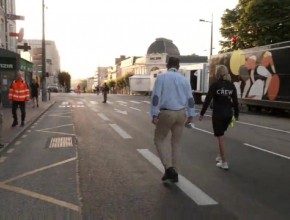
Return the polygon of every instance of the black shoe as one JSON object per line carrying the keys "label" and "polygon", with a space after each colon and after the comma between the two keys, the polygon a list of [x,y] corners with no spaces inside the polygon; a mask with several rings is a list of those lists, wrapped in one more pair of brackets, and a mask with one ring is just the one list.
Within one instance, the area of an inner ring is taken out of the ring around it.
{"label": "black shoe", "polygon": [[18,123],[17,121],[13,121],[12,126],[13,127],[14,127],[19,124]]}
{"label": "black shoe", "polygon": [[24,125],[24,121],[21,122],[21,127],[25,126]]}
{"label": "black shoe", "polygon": [[177,182],[178,182],[178,173],[176,171],[174,167],[171,167],[167,168],[163,177],[162,176],[162,181],[169,180],[174,183]]}
{"label": "black shoe", "polygon": [[103,103],[106,103],[106,101],[103,101]]}

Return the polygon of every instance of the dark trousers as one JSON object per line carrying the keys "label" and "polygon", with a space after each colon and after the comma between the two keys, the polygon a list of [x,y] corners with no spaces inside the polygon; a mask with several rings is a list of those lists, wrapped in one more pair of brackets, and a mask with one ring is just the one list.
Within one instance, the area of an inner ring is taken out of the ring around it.
{"label": "dark trousers", "polygon": [[104,100],[102,101],[106,102],[107,100],[107,92],[103,92],[103,96]]}
{"label": "dark trousers", "polygon": [[17,111],[18,105],[21,111],[21,121],[23,121],[24,123],[26,114],[25,107],[25,101],[13,101],[12,104],[12,113],[14,121],[18,122],[16,121],[18,121],[17,116]]}

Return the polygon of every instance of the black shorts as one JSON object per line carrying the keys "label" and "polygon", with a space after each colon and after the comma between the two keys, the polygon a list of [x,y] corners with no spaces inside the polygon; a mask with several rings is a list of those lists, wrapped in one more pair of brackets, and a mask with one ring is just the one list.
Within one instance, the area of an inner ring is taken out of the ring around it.
{"label": "black shorts", "polygon": [[213,116],[212,119],[212,123],[214,134],[215,136],[220,137],[218,136],[223,136],[225,131],[226,131],[231,121],[232,117],[233,116],[225,116],[227,117],[221,116],[223,117],[219,116]]}

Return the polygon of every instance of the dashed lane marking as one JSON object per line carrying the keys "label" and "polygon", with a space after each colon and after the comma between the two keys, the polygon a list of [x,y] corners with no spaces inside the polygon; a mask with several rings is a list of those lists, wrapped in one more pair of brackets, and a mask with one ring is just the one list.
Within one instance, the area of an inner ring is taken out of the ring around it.
{"label": "dashed lane marking", "polygon": [[141,104],[141,102],[135,101],[131,100],[133,101],[129,101],[136,104]]}
{"label": "dashed lane marking", "polygon": [[15,149],[12,148],[8,150],[7,153],[9,154],[13,153]]}
{"label": "dashed lane marking", "polygon": [[2,156],[4,157],[0,157],[0,163],[6,162],[4,161],[8,158],[6,157]]}
{"label": "dashed lane marking", "polygon": [[19,145],[21,142],[22,141],[16,141],[14,145]]}
{"label": "dashed lane marking", "polygon": [[110,124],[110,125],[119,135],[125,139],[131,139],[132,137],[125,131],[116,124]]}
{"label": "dashed lane marking", "polygon": [[149,101],[143,101],[144,103],[151,104],[151,102]]}
{"label": "dashed lane marking", "polygon": [[[193,184],[191,182],[181,175],[179,175],[179,182],[175,184],[189,197],[197,204],[201,206],[210,205],[217,205],[218,203],[213,199],[196,186]],[[147,149],[137,149],[138,152],[160,171],[163,173],[164,172],[164,168],[159,158],[152,153]]]}
{"label": "dashed lane marking", "polygon": [[132,107],[129,107],[134,110],[141,111],[140,109]]}
{"label": "dashed lane marking", "polygon": [[98,113],[98,116],[104,120],[105,121],[109,121],[109,118],[102,113]]}
{"label": "dashed lane marking", "polygon": [[26,134],[22,136],[22,138],[26,138],[28,136]]}

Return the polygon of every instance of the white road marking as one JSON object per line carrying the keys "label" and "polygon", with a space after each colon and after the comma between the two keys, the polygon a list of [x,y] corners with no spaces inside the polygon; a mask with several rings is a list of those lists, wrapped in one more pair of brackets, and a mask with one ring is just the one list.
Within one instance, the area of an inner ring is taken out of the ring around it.
{"label": "white road marking", "polygon": [[21,142],[22,141],[16,141],[14,145],[19,145]]}
{"label": "white road marking", "polygon": [[28,135],[23,135],[22,138],[26,138],[27,136]]}
{"label": "white road marking", "polygon": [[125,139],[131,139],[132,137],[130,135],[117,125],[115,124],[110,124],[110,125],[119,135]]}
{"label": "white road marking", "polygon": [[0,163],[6,162],[4,161],[8,158],[6,157],[0,157]]}
{"label": "white road marking", "polygon": [[127,111],[123,111],[118,109],[114,109],[115,111],[122,114],[127,115]]}
{"label": "white road marking", "polygon": [[13,153],[14,150],[16,150],[12,148],[7,151],[8,154]]}
{"label": "white road marking", "polygon": [[30,130],[26,131],[29,133],[32,131]]}
{"label": "white road marking", "polygon": [[90,101],[90,103],[94,105],[98,104],[98,102],[94,101]]}
{"label": "white road marking", "polygon": [[124,104],[127,104],[127,102],[121,101],[116,101],[116,102]]}
{"label": "white road marking", "polygon": [[113,104],[113,102],[109,101],[106,102],[109,104]]}
{"label": "white road marking", "polygon": [[132,107],[129,107],[134,110],[141,111],[140,109]]}
{"label": "white road marking", "polygon": [[[281,132],[285,133],[289,133],[290,135],[290,131],[279,129],[269,127],[260,125],[253,124],[245,122],[239,121],[235,121],[235,123],[243,124],[255,127],[257,127],[270,130]],[[210,115],[206,115],[204,116],[213,117]]]}
{"label": "white road marking", "polygon": [[133,101],[129,101],[136,104],[141,104],[141,102],[135,101],[131,100]]}
{"label": "white road marking", "polygon": [[119,105],[127,107],[127,105],[125,104],[119,103]]}
{"label": "white road marking", "polygon": [[239,121],[235,121],[235,123],[245,124],[248,125],[252,126],[266,129],[276,131],[290,134],[290,131],[283,130],[269,127],[265,126],[257,125],[249,123]]}
{"label": "white road marking", "polygon": [[195,129],[209,134],[213,135],[213,133],[209,131],[195,127],[191,129]]}
{"label": "white road marking", "polygon": [[277,153],[264,149],[260,147],[259,147],[246,143],[243,144],[245,145],[252,148],[265,152],[278,156],[286,159],[290,160],[290,157]]}
{"label": "white road marking", "polygon": [[104,120],[105,121],[109,121],[109,118],[102,113],[98,113],[98,116]]}
{"label": "white road marking", "polygon": [[151,104],[151,102],[149,101],[143,101],[144,103]]}
{"label": "white road marking", "polygon": [[[197,204],[200,205],[217,205],[218,203],[200,189],[184,177],[181,175],[179,175],[179,182],[175,184],[189,197]],[[159,158],[152,153],[147,149],[137,149],[138,152],[144,157],[160,171],[163,173],[164,172],[164,168]]]}

